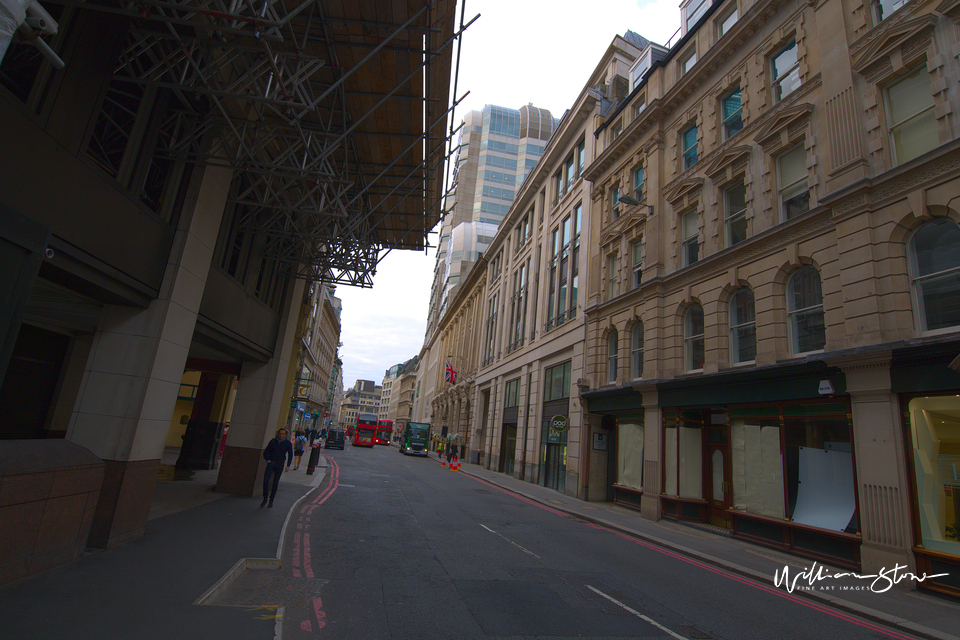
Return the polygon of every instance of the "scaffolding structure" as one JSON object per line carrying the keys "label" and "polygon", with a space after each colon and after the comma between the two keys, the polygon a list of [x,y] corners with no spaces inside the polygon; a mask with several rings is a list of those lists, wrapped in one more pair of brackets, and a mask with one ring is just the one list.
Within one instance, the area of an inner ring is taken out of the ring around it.
{"label": "scaffolding structure", "polygon": [[170,159],[232,168],[242,187],[231,195],[245,229],[266,239],[266,257],[277,260],[289,276],[364,287],[370,286],[378,263],[389,250],[422,250],[429,246],[428,234],[440,219],[449,145],[448,121],[457,102],[449,96],[455,44],[469,24],[455,28],[456,0],[144,0],[98,3],[50,0],[55,3],[129,17],[129,26],[112,80],[134,85],[138,91],[165,89],[174,95],[159,128],[165,138],[163,154]]}

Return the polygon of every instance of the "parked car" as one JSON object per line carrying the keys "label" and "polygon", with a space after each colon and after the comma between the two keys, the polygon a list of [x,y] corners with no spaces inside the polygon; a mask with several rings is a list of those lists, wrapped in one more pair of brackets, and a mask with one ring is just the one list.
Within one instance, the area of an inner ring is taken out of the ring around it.
{"label": "parked car", "polygon": [[330,429],[327,434],[325,448],[329,449],[334,448],[344,449],[345,439],[345,435],[343,430],[335,429]]}

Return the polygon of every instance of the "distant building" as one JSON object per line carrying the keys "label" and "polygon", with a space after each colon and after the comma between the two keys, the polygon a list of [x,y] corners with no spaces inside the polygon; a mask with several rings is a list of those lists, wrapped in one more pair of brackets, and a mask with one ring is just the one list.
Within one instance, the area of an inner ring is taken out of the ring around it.
{"label": "distant building", "polygon": [[342,429],[355,425],[358,413],[370,413],[379,414],[382,387],[374,382],[367,380],[357,380],[354,386],[345,392],[339,417],[339,423]]}
{"label": "distant building", "polygon": [[393,421],[395,435],[401,433],[404,426],[409,419],[410,406],[401,407],[403,382],[405,375],[409,382],[410,374],[416,370],[417,356],[405,362],[395,365],[386,371],[382,385],[380,413],[380,418]]}
{"label": "distant building", "polygon": [[297,406],[291,413],[291,428],[298,430],[321,429],[325,420],[329,422],[333,401],[334,380],[339,376],[339,360],[337,354],[341,329],[340,320],[342,307],[340,299],[334,296],[335,287],[314,282],[305,291],[303,309],[306,314],[302,319],[302,329],[300,339],[296,345],[297,373],[294,388]]}
{"label": "distant building", "polygon": [[558,122],[548,110],[538,108],[530,104],[517,110],[488,104],[480,111],[468,112],[463,120],[455,169],[451,200],[446,205],[446,216],[441,226],[426,332],[428,340],[444,310],[444,303],[456,289],[458,284],[485,249],[510,207],[516,194],[527,175],[537,163]]}

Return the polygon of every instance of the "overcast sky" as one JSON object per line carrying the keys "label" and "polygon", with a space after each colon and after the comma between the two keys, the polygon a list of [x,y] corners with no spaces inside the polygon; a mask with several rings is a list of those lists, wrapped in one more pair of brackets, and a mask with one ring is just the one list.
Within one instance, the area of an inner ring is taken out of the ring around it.
{"label": "overcast sky", "polygon": [[[463,33],[457,99],[470,92],[454,113],[455,127],[467,111],[482,109],[486,103],[516,109],[528,103],[550,110],[558,119],[571,106],[614,37],[631,30],[654,42],[664,45],[680,26],[679,0],[556,0],[547,3],[534,0],[466,0],[466,23],[479,13],[481,17]],[[372,380],[380,385],[386,370],[417,355],[423,343],[436,250],[425,252],[393,251],[380,264],[371,289],[339,286],[336,294],[343,302],[340,357],[343,361],[344,388],[352,387],[358,379]],[[438,238],[431,233],[430,243],[435,244]]]}

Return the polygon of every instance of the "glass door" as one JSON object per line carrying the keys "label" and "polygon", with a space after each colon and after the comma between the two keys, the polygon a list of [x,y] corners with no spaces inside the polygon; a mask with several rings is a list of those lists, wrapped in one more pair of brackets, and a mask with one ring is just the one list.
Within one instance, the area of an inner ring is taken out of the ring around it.
{"label": "glass door", "polygon": [[[707,490],[707,496],[709,504],[709,523],[727,528],[731,528],[731,521],[728,511],[732,505],[732,470],[730,448],[729,426],[725,424],[712,424],[708,426],[707,450],[706,463],[708,467],[706,476]],[[713,414],[710,422],[715,422],[722,418],[726,423],[726,414]]]}

